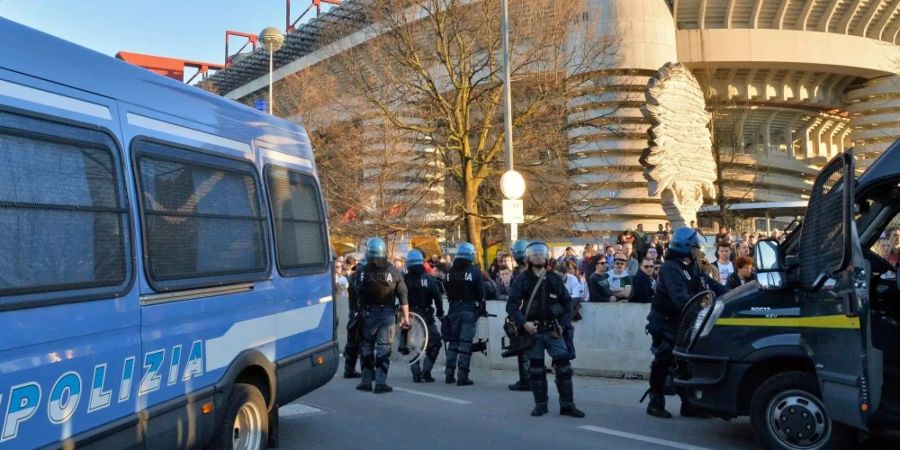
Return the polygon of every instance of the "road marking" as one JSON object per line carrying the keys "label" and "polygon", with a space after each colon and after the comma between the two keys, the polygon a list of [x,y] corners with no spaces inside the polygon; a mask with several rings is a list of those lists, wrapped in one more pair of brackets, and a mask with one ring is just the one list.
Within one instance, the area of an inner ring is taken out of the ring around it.
{"label": "road marking", "polygon": [[454,398],[420,391],[404,388],[398,387],[394,387],[394,390],[400,391],[416,395],[432,398],[448,402],[462,405],[471,404],[472,402],[464,400]]}
{"label": "road marking", "polygon": [[308,416],[328,413],[325,410],[302,403],[294,403],[279,407],[279,415],[283,417],[302,416]]}
{"label": "road marking", "polygon": [[654,438],[620,431],[601,427],[587,425],[578,427],[578,428],[590,431],[621,437],[654,444],[675,448],[687,450],[712,450],[704,447],[695,446],[677,442]]}

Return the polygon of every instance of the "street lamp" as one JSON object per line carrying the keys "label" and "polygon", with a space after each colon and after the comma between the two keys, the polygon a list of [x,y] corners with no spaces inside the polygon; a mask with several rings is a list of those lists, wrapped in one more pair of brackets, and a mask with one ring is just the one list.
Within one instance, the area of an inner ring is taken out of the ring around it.
{"label": "street lamp", "polygon": [[269,52],[269,111],[270,115],[273,114],[273,54],[281,48],[284,42],[285,37],[277,27],[268,27],[263,29],[259,36],[259,39],[262,44]]}
{"label": "street lamp", "polygon": [[[504,120],[506,163],[506,171],[502,176],[500,181],[502,194],[506,197],[505,204],[510,200],[518,200],[525,194],[525,181],[521,174],[514,170],[513,146],[512,137],[512,113],[510,79],[510,69],[508,4],[508,0],[501,0],[501,28],[503,72]],[[509,232],[510,238],[509,249],[512,249],[513,242],[518,239],[518,223],[509,222]],[[522,208],[521,202],[516,202],[518,207]]]}

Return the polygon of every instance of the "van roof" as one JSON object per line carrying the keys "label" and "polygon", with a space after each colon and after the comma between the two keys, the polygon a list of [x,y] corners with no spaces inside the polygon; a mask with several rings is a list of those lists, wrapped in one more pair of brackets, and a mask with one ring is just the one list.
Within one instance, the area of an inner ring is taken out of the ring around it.
{"label": "van roof", "polygon": [[6,69],[135,105],[213,127],[242,140],[256,139],[278,144],[278,151],[313,160],[313,156],[306,131],[295,123],[266,114],[236,102],[157,74],[125,62],[0,17],[0,36],[7,37],[0,44],[0,68]]}
{"label": "van roof", "polygon": [[892,178],[900,176],[900,138],[882,152],[882,153],[865,171],[858,179],[855,192],[859,193],[880,182],[887,178]]}

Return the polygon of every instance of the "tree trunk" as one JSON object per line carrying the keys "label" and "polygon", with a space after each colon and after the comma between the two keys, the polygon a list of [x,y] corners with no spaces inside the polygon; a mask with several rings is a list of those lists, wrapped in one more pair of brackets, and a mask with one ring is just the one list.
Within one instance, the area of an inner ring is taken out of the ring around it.
{"label": "tree trunk", "polygon": [[483,225],[482,220],[478,215],[478,207],[477,203],[478,195],[478,184],[473,181],[469,181],[465,187],[465,220],[467,241],[474,246],[478,261],[484,269],[484,250],[482,240]]}

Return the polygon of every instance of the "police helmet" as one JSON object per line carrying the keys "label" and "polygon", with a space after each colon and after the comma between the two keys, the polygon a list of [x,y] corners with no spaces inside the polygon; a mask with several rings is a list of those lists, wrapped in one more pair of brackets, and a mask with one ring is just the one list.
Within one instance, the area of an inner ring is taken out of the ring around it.
{"label": "police helmet", "polygon": [[416,265],[424,265],[424,257],[421,251],[414,249],[408,252],[407,255],[406,267],[409,268]]}
{"label": "police helmet", "polygon": [[522,240],[516,240],[512,247],[512,252],[514,260],[521,265],[525,259],[525,250],[529,243],[528,241]]}
{"label": "police helmet", "polygon": [[456,254],[454,259],[460,259],[472,262],[475,260],[475,248],[472,244],[467,242],[463,242],[458,245]]}
{"label": "police helmet", "polygon": [[672,239],[668,247],[670,251],[683,255],[692,255],[692,248],[701,248],[704,241],[699,232],[689,227],[680,227],[674,230]]}
{"label": "police helmet", "polygon": [[545,258],[545,259],[549,258],[549,247],[543,242],[539,241],[535,241],[528,244],[525,250],[525,255],[526,259],[530,261],[532,257],[540,256]]}
{"label": "police helmet", "polygon": [[365,255],[367,259],[380,258],[385,258],[387,255],[387,248],[384,240],[378,237],[373,237],[368,239],[366,243],[366,251]]}

